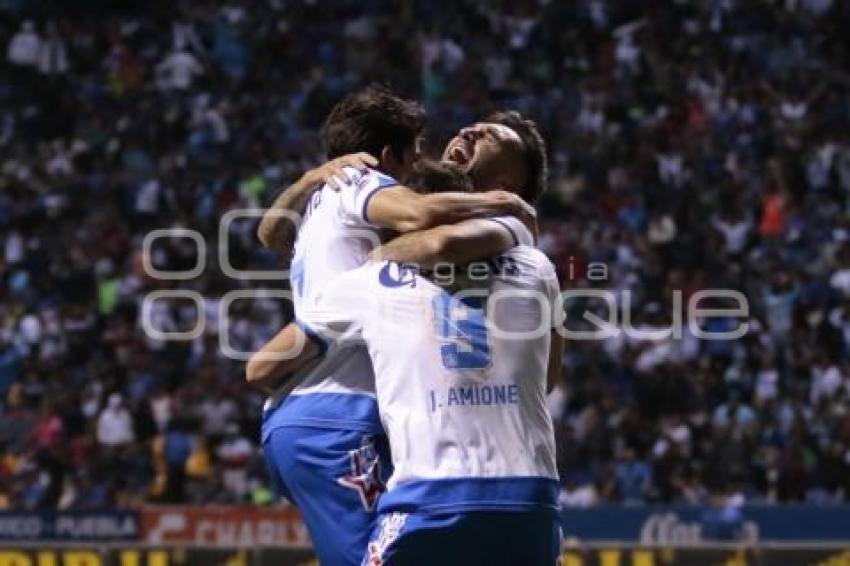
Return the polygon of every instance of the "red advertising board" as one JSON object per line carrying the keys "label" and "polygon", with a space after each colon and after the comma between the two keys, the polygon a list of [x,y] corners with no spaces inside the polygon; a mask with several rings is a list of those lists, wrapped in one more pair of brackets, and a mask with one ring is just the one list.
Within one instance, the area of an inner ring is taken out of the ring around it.
{"label": "red advertising board", "polygon": [[290,506],[261,507],[247,506],[145,506],[141,512],[142,539],[150,544],[168,544],[172,543],[204,546],[253,547],[272,547],[307,548],[311,546],[307,531],[296,509]]}

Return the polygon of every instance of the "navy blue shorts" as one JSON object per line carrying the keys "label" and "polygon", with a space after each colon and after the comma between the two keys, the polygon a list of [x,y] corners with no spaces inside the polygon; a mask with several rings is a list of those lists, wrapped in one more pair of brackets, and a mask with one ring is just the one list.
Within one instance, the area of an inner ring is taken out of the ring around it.
{"label": "navy blue shorts", "polygon": [[377,517],[377,501],[391,472],[388,444],[384,435],[367,434],[363,432],[296,426],[287,426],[274,429],[264,436],[265,457],[271,474],[281,494],[298,507],[309,533],[322,566],[355,566],[361,563]]}
{"label": "navy blue shorts", "polygon": [[552,566],[557,564],[560,548],[560,528],[556,518],[550,513],[473,511],[460,513],[430,514],[385,513],[380,515],[361,566],[535,566]]}

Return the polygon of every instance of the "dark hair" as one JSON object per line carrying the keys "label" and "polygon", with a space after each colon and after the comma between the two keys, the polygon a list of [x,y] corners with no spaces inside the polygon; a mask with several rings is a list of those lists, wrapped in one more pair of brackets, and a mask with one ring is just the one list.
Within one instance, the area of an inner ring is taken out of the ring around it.
{"label": "dark hair", "polygon": [[522,141],[523,145],[523,155],[528,177],[521,195],[528,202],[535,202],[546,189],[548,173],[548,169],[545,143],[534,121],[523,117],[518,111],[499,111],[489,115],[484,121],[503,125],[510,128],[516,132]]}
{"label": "dark hair", "polygon": [[470,192],[474,191],[474,185],[471,176],[467,173],[456,163],[437,161],[430,159],[419,159],[415,164],[411,175],[406,184],[420,193],[428,193],[450,191]]}
{"label": "dark hair", "polygon": [[425,118],[425,111],[418,103],[399,98],[385,87],[378,85],[370,85],[346,96],[333,107],[322,128],[321,136],[328,158],[333,158],[350,153],[367,152],[379,159],[383,148],[389,146],[395,157],[400,160],[407,149],[412,146],[424,126]]}

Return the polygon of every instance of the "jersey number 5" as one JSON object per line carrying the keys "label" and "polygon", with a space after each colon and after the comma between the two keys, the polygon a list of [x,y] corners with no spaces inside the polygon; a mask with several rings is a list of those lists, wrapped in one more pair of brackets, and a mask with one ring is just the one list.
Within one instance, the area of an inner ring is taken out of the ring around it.
{"label": "jersey number 5", "polygon": [[484,369],[490,366],[490,350],[485,315],[486,297],[479,296],[458,298],[444,292],[434,297],[432,304],[439,338],[442,363],[448,369]]}

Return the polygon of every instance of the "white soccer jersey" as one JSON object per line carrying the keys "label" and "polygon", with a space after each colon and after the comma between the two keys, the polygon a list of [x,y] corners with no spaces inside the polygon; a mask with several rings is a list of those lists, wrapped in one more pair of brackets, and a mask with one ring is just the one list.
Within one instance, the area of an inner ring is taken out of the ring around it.
{"label": "white soccer jersey", "polygon": [[[380,190],[397,185],[393,178],[373,170],[360,171],[348,167],[349,183],[337,192],[326,186],[315,193],[309,203],[299,230],[291,270],[291,284],[296,315],[315,303],[322,291],[340,275],[364,264],[370,251],[382,242],[384,233],[369,221],[367,211],[369,201]],[[362,345],[332,352],[294,388],[281,411],[276,411],[266,426],[267,432],[278,425],[301,426],[320,426],[376,433],[382,432],[375,403],[374,375],[368,355]],[[531,243],[532,236],[526,227],[514,217],[498,217],[493,219],[507,229],[518,243]],[[279,392],[272,404],[279,402],[285,392]],[[312,395],[322,395],[322,399],[315,399]]]}
{"label": "white soccer jersey", "polygon": [[364,341],[375,369],[377,395],[381,419],[390,440],[394,471],[381,505],[384,510],[411,508],[430,510],[554,508],[557,480],[552,422],[546,409],[545,388],[553,313],[559,291],[555,271],[548,259],[537,250],[523,245],[485,263],[480,262],[461,269],[466,280],[454,286],[464,290],[451,294],[432,281],[448,281],[448,274],[433,274],[427,279],[406,266],[391,262],[371,263],[337,278],[316,302],[298,313],[299,323],[338,348]]}
{"label": "white soccer jersey", "polygon": [[[360,266],[366,261],[369,251],[381,243],[381,232],[367,220],[366,209],[369,200],[378,190],[397,185],[395,179],[373,170],[362,172],[348,167],[349,183],[336,192],[326,185],[314,194],[308,205],[297,236],[290,278],[296,314],[313,304],[323,289],[339,275]],[[374,397],[374,376],[368,354],[361,346],[330,354],[295,387],[282,409],[275,412],[265,428],[267,433],[276,426],[335,426],[375,433],[382,432],[377,416]],[[321,400],[314,399],[310,394],[324,395]]]}
{"label": "white soccer jersey", "polygon": [[350,177],[348,185],[336,191],[326,185],[314,194],[307,207],[297,237],[292,265],[291,281],[297,310],[312,302],[331,280],[340,274],[360,266],[366,261],[369,251],[381,243],[381,236],[376,226],[369,223],[366,213],[369,200],[380,190],[398,184],[393,178],[372,170],[361,172],[351,168],[345,168]]}

